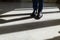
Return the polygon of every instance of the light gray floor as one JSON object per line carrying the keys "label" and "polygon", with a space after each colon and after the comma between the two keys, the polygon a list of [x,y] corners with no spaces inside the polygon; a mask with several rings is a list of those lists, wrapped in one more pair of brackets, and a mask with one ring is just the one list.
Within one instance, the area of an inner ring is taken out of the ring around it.
{"label": "light gray floor", "polygon": [[40,19],[39,20],[35,20],[35,19],[30,17],[30,13],[31,14],[33,10],[32,9],[32,3],[0,3],[0,40],[58,40],[56,39],[60,40],[59,37],[60,39],[60,34],[58,33],[60,30],[60,13],[59,6],[57,4],[51,3],[45,3],[44,6],[42,13],[43,13],[43,17]]}

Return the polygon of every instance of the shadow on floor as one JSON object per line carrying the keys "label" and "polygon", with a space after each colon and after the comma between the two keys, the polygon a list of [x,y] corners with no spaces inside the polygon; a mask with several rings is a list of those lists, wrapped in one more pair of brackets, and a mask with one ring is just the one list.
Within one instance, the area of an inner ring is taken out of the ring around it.
{"label": "shadow on floor", "polygon": [[46,40],[60,40],[60,36],[59,36],[49,39]]}
{"label": "shadow on floor", "polygon": [[[16,14],[4,15],[0,15],[0,19],[2,17],[6,17],[17,16],[29,15],[33,14],[31,13],[25,13],[23,14],[19,13],[21,14]],[[41,12],[44,14],[48,14],[51,13],[49,14],[54,13],[60,13],[60,11],[53,11],[51,12]]]}
{"label": "shadow on floor", "polygon": [[21,14],[17,14],[7,15],[1,15],[0,18],[3,17],[7,17],[18,16],[30,15],[33,13],[25,13],[23,14],[19,13]]}
{"label": "shadow on floor", "polygon": [[[19,19],[8,20],[0,19],[0,24],[7,23],[7,22],[11,22],[21,20],[23,20],[28,19],[33,17],[29,16],[28,17],[18,18]],[[28,15],[31,15],[31,13],[23,13],[25,14],[20,14],[10,15],[0,16],[0,18],[3,17],[5,17],[16,16]]]}
{"label": "shadow on floor", "polygon": [[[21,24],[17,25],[9,26],[0,27],[0,34],[2,34],[9,33],[22,31],[35,29],[40,28],[48,27],[49,26],[53,26],[60,25],[60,19],[57,19],[55,20],[43,21],[30,23]],[[31,17],[25,17],[27,18],[23,18],[23,19],[27,19]],[[17,21],[20,20],[19,18]]]}
{"label": "shadow on floor", "polygon": [[[21,18],[10,20],[8,20],[0,19],[0,24],[3,23],[11,22],[21,20],[23,20],[28,19],[33,17],[30,16],[28,17]],[[21,14],[17,14],[7,15],[1,15],[0,18],[7,17],[19,16],[30,15],[33,13],[25,13],[23,14],[19,13]],[[56,12],[52,11],[54,12],[43,12],[43,14],[44,14],[51,13],[49,14],[54,13],[60,13],[60,11],[54,11]]]}

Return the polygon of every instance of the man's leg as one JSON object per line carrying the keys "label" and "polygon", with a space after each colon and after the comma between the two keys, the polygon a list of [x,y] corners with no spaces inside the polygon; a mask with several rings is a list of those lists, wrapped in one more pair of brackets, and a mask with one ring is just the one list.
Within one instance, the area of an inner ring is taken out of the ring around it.
{"label": "man's leg", "polygon": [[43,0],[38,0],[39,4],[38,2],[38,13],[36,19],[39,19],[44,15],[40,12],[42,12],[43,6]]}
{"label": "man's leg", "polygon": [[39,3],[38,12],[39,14],[42,10],[43,8],[43,0],[39,0]]}
{"label": "man's leg", "polygon": [[34,11],[37,10],[38,5],[36,4],[38,4],[38,0],[32,0],[33,2],[33,9]]}
{"label": "man's leg", "polygon": [[32,12],[31,17],[35,17],[37,12],[38,2],[38,0],[32,0],[33,4],[33,14]]}

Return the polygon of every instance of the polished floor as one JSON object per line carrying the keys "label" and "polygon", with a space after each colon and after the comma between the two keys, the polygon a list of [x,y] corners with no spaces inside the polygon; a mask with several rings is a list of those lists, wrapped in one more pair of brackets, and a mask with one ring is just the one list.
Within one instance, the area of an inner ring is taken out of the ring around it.
{"label": "polished floor", "polygon": [[58,33],[60,30],[60,11],[59,4],[51,3],[44,3],[44,7],[42,13],[43,13],[43,17],[41,19],[37,20],[35,20],[35,19],[30,17],[30,13],[31,14],[33,10],[32,9],[32,3],[2,3],[1,1],[0,6],[0,40],[60,40],[60,33]]}

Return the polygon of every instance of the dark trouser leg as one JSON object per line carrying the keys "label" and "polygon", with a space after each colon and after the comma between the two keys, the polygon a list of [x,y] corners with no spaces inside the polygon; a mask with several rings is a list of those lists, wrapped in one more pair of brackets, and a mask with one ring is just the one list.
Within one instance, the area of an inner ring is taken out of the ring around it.
{"label": "dark trouser leg", "polygon": [[43,15],[41,12],[43,8],[43,0],[38,0],[38,13],[36,17],[34,18],[36,19],[40,19]]}
{"label": "dark trouser leg", "polygon": [[39,4],[38,2],[39,5],[38,10],[38,14],[40,14],[41,10],[42,12],[43,6],[43,0],[39,0]]}
{"label": "dark trouser leg", "polygon": [[33,2],[33,9],[34,11],[37,10],[38,4],[38,0],[32,0]]}

